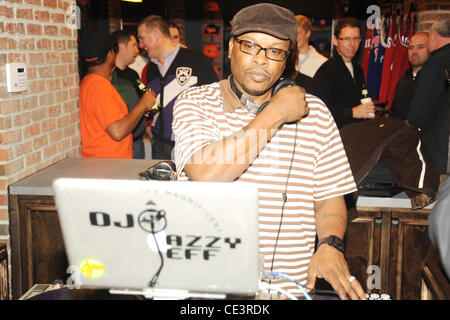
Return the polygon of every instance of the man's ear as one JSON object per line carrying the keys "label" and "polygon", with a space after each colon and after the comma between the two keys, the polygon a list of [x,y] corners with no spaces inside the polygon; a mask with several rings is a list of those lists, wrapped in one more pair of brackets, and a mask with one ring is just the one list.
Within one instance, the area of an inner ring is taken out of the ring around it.
{"label": "man's ear", "polygon": [[114,50],[115,49],[110,49],[107,54],[106,57],[105,61],[111,60],[112,62],[113,60],[115,65],[116,54]]}
{"label": "man's ear", "polygon": [[117,54],[121,51],[119,50],[124,50],[126,46],[126,44],[122,43],[118,43],[117,48],[117,50],[116,54]]}
{"label": "man's ear", "polygon": [[306,34],[306,38],[309,40],[311,36],[312,32],[311,34],[311,30],[308,30]]}
{"label": "man's ear", "polygon": [[438,34],[436,30],[431,29],[428,34],[428,50],[431,51],[430,48],[430,43],[432,46],[436,40],[438,36]]}
{"label": "man's ear", "polygon": [[337,39],[335,35],[333,35],[332,38],[333,46],[336,47],[337,47],[338,43]]}
{"label": "man's ear", "polygon": [[233,37],[231,37],[229,41],[229,45],[228,56],[229,60],[231,58],[231,54],[234,47],[234,44],[235,42]]}

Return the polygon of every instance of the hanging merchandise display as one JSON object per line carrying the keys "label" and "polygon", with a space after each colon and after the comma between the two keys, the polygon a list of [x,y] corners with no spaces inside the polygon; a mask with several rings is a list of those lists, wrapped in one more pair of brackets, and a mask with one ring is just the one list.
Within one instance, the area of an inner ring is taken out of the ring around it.
{"label": "hanging merchandise display", "polygon": [[216,71],[218,77],[222,80],[223,72],[223,32],[222,7],[222,3],[219,1],[206,1],[203,7],[204,9],[201,27],[202,37],[202,43],[203,53],[210,58],[213,66]]}
{"label": "hanging merchandise display", "polygon": [[402,78],[409,67],[408,54],[409,41],[415,31],[415,21],[416,15],[415,11],[411,10],[407,13],[403,13],[398,10],[388,15],[383,16],[378,24],[379,28],[368,29],[364,43],[364,50],[362,60],[362,67],[364,71],[367,88],[369,95],[385,105],[388,110],[392,104],[396,86],[399,79]]}
{"label": "hanging merchandise display", "polygon": [[204,11],[209,12],[220,12],[220,6],[218,2],[216,1],[206,1],[204,7]]}
{"label": "hanging merchandise display", "polygon": [[368,68],[370,55],[371,48],[373,35],[373,29],[367,29],[366,34],[366,38],[364,42],[364,47],[361,65],[364,72],[365,79],[365,83],[367,83]]}
{"label": "hanging merchandise display", "polygon": [[409,40],[414,33],[415,25],[415,13],[410,15],[400,15],[396,17],[396,31],[393,40],[394,50],[391,71],[392,69],[389,85],[389,92],[386,101],[381,101],[386,103],[388,109],[392,104],[396,86],[399,79],[403,77],[406,71],[409,67],[408,52]]}
{"label": "hanging merchandise display", "polygon": [[220,35],[220,31],[221,27],[217,25],[213,24],[208,24],[204,30],[204,34],[203,35],[207,37],[210,36],[218,36]]}
{"label": "hanging merchandise display", "polygon": [[372,44],[370,50],[369,61],[368,65],[367,74],[370,75],[367,79],[367,88],[369,95],[377,99],[378,99],[382,72],[385,52],[385,47],[382,45],[380,33],[381,35],[380,29],[374,29],[373,32]]}
{"label": "hanging merchandise display", "polygon": [[204,49],[203,53],[210,58],[214,59],[218,57],[219,56],[219,52],[217,46],[213,44],[209,44],[204,47]]}
{"label": "hanging merchandise display", "polygon": [[[392,64],[395,48],[393,44],[393,34],[396,27],[395,21],[392,17],[382,18],[381,40],[383,41],[382,44],[385,48],[384,62],[383,65],[381,82],[379,96],[379,101],[383,101],[386,102],[388,97],[389,91],[390,82],[392,70]],[[386,35],[386,30],[388,31]]]}

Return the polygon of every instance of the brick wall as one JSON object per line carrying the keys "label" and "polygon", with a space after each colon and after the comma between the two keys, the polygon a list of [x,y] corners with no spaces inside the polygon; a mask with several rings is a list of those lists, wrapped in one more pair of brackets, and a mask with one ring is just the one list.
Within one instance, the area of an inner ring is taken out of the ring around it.
{"label": "brick wall", "polygon": [[[8,239],[8,217],[7,186],[46,167],[67,157],[80,157],[79,114],[78,107],[79,84],[77,58],[77,30],[66,24],[70,16],[69,6],[75,4],[75,0],[0,0],[0,239]],[[28,90],[20,93],[8,93],[7,88],[5,63],[26,62],[28,81]]]}
{"label": "brick wall", "polygon": [[445,17],[450,19],[450,0],[422,0],[417,2],[417,10],[418,12],[417,17],[418,23],[416,31],[419,32],[428,32],[433,22],[439,17]]}
{"label": "brick wall", "polygon": [[121,29],[121,1],[119,0],[108,0],[108,6],[109,26],[109,30],[110,34],[116,31]]}

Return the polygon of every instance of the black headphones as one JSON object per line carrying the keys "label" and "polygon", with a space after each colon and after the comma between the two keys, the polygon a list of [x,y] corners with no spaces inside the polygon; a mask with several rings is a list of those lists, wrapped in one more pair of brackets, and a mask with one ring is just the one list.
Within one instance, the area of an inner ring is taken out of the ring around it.
{"label": "black headphones", "polygon": [[[236,95],[247,110],[257,115],[268,105],[269,101],[265,102],[260,106],[255,103],[245,94],[240,91],[237,87],[233,79],[232,74],[230,77],[230,85],[232,90]],[[295,81],[291,79],[285,79],[281,78],[281,79],[277,81],[273,87],[272,92],[272,97],[281,89],[285,87],[297,85]]]}
{"label": "black headphones", "polygon": [[167,180],[177,180],[177,175],[175,163],[172,161],[162,161],[157,163],[143,172],[139,173],[140,180],[158,180],[162,181]]}

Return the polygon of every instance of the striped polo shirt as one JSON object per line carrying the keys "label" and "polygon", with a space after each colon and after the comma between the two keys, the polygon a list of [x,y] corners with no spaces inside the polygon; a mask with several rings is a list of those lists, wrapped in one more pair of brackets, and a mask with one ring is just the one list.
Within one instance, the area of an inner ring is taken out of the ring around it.
{"label": "striped polo shirt", "polygon": [[[336,126],[328,109],[319,98],[306,94],[309,110],[309,115],[296,124],[284,124],[273,136],[269,143],[265,146],[243,174],[236,181],[257,184],[259,192],[259,227],[260,251],[264,256],[264,269],[268,271],[272,270],[287,274],[302,284],[306,284],[308,266],[314,252],[316,232],[314,202],[354,192],[356,188],[347,158]],[[212,142],[233,134],[239,131],[256,116],[242,106],[236,96],[231,90],[228,79],[211,84],[192,88],[183,92],[176,101],[174,109],[173,131],[175,135],[175,143],[174,156],[180,180],[189,180],[182,168],[190,161],[199,161],[191,155]],[[294,294],[302,293],[291,281],[271,281]],[[283,194],[286,190],[287,200],[283,207]],[[218,157],[213,160],[218,163],[224,159]]]}

